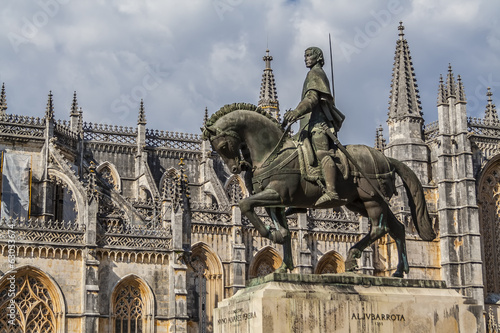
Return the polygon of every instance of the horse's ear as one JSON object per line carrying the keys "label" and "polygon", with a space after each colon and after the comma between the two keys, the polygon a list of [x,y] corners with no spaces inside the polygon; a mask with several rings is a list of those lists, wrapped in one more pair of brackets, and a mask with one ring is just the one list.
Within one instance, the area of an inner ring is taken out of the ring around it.
{"label": "horse's ear", "polygon": [[216,129],[215,129],[210,126],[205,126],[201,128],[202,132],[202,139],[205,140],[209,140],[212,135],[216,135]]}

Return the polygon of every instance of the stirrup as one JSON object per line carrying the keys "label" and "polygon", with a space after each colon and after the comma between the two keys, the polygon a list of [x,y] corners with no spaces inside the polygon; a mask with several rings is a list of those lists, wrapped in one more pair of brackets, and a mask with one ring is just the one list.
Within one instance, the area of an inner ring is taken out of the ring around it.
{"label": "stirrup", "polygon": [[326,203],[334,200],[337,201],[341,201],[340,197],[339,197],[338,193],[337,193],[333,191],[327,191],[316,201],[315,206],[319,206]]}

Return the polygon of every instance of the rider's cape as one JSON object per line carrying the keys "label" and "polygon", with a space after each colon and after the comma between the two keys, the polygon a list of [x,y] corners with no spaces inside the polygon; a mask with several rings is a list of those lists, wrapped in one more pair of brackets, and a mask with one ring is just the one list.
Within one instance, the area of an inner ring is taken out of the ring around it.
{"label": "rider's cape", "polygon": [[[318,92],[320,96],[320,107],[325,116],[331,123],[336,131],[339,130],[345,118],[344,114],[335,107],[335,103],[331,93],[328,79],[324,71],[320,65],[315,65],[309,71],[304,82],[302,93],[302,100],[310,89]],[[302,121],[308,122],[308,116]]]}

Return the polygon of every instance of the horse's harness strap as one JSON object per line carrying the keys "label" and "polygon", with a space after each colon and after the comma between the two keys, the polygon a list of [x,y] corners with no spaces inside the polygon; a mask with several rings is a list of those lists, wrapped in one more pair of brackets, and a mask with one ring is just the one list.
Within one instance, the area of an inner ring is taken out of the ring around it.
{"label": "horse's harness strap", "polygon": [[[268,165],[263,168],[259,168],[254,171],[254,176],[252,182],[254,184],[261,184],[266,179],[278,173],[283,174],[300,174],[300,170],[295,168],[284,168],[287,164],[291,162],[293,159],[297,157],[297,148],[292,153],[277,165]],[[262,173],[255,176],[256,171],[261,171]]]}
{"label": "horse's harness strap", "polygon": [[274,148],[271,152],[264,160],[261,167],[265,168],[266,167],[275,160],[285,141],[284,139],[285,139],[290,129],[292,124],[289,124],[283,133],[278,142]]}

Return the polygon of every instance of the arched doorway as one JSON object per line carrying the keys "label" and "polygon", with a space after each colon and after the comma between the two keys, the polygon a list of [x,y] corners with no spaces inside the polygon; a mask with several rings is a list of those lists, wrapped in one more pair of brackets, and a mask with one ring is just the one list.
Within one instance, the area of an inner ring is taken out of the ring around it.
{"label": "arched doorway", "polygon": [[281,266],[282,262],[282,258],[274,248],[270,246],[266,246],[259,251],[254,257],[250,265],[249,270],[249,278],[254,278],[267,275],[273,272]]}
{"label": "arched doorway", "polygon": [[223,298],[223,269],[221,261],[212,249],[204,243],[199,243],[192,246],[191,267],[188,273],[190,291],[188,294],[190,307],[189,314],[193,321],[197,323],[198,332],[202,333],[207,332],[213,332],[213,310]]}
{"label": "arched doorway", "polygon": [[154,300],[152,290],[142,279],[135,275],[129,275],[119,281],[113,290],[111,297],[111,327],[110,332],[119,333],[150,333],[154,332]]}
{"label": "arched doorway", "polygon": [[323,255],[319,261],[317,265],[315,270],[315,274],[329,274],[340,273],[345,272],[345,262],[340,254],[333,250]]}
{"label": "arched doorway", "polygon": [[484,280],[485,295],[495,293],[500,293],[500,198],[500,155],[496,155],[484,168],[478,183],[477,193],[479,210],[480,231],[482,239],[483,280]]}

